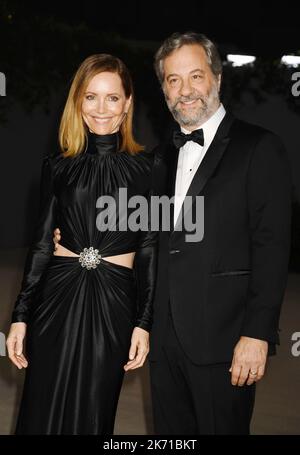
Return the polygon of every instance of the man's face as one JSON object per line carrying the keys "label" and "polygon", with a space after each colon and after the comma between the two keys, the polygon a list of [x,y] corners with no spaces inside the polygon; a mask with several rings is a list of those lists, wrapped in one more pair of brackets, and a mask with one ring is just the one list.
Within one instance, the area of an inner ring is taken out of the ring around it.
{"label": "man's face", "polygon": [[185,45],[175,51],[164,60],[164,70],[165,78],[163,84],[163,89],[167,104],[176,121],[183,127],[191,131],[200,126],[218,109],[220,102],[219,98],[220,78],[217,80],[212,72],[208,63],[206,54],[202,46],[195,44],[191,45]]}

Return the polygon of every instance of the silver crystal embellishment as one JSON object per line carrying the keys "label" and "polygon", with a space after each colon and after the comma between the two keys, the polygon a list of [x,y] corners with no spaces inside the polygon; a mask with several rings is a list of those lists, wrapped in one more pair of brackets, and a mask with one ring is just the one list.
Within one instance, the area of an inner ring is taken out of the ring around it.
{"label": "silver crystal embellishment", "polygon": [[84,250],[80,253],[79,257],[79,261],[82,267],[86,267],[89,270],[93,268],[94,270],[100,262],[101,258],[101,256],[98,249],[94,249],[93,247],[88,247],[90,248],[84,248]]}

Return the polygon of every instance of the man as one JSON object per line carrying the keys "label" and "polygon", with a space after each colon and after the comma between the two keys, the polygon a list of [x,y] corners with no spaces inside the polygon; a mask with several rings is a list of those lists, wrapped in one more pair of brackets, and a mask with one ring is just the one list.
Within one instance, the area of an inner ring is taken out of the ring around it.
{"label": "man", "polygon": [[[156,54],[155,67],[168,107],[182,131],[174,131],[173,141],[159,146],[156,152],[155,194],[175,196],[172,232],[160,232],[158,269],[153,324],[150,341],[150,368],[155,432],[159,434],[248,434],[254,402],[255,383],[263,377],[268,353],[273,354],[278,343],[278,320],[287,277],[289,252],[291,183],[288,162],[280,141],[275,135],[259,127],[238,120],[226,112],[219,99],[222,65],[216,47],[205,36],[194,33],[174,34],[164,42]],[[178,229],[182,214],[181,205],[189,196],[195,200],[197,196],[204,196],[204,238],[198,242],[187,241],[185,229]]]}

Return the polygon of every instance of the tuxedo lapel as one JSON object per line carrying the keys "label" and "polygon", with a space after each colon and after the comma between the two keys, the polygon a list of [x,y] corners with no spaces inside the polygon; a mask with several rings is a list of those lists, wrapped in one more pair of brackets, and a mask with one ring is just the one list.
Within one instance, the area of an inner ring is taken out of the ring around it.
{"label": "tuxedo lapel", "polygon": [[[229,135],[229,131],[234,119],[232,115],[227,113],[220,125],[213,140],[195,174],[185,197],[190,196],[194,197],[200,194],[210,178],[213,174],[218,164],[222,158],[230,139]],[[184,202],[183,204],[178,217],[178,221],[172,233],[173,234],[181,232],[175,230],[180,224]],[[192,210],[191,206],[188,211]],[[175,186],[174,188],[174,194],[175,192]]]}

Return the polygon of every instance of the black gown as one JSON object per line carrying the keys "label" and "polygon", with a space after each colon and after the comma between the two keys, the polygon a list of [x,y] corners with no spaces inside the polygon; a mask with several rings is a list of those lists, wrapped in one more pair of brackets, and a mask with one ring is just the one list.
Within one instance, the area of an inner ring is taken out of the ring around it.
{"label": "black gown", "polygon": [[[118,151],[119,133],[101,136],[89,133],[86,151],[74,157],[65,158],[62,154],[44,158],[41,183],[41,200],[35,239],[28,253],[21,289],[16,302],[11,322],[27,322],[26,347],[25,351],[28,361],[22,398],[15,434],[112,434],[116,410],[124,373],[123,367],[128,359],[132,331],[135,326],[149,331],[152,323],[152,303],[155,280],[156,260],[156,233],[144,230],[135,231],[115,229],[103,229],[95,223],[101,211],[96,207],[99,196],[110,195],[118,202],[118,188],[126,188],[129,196],[142,195],[149,198],[151,185],[152,155],[142,151],[134,155],[124,151]],[[61,230],[61,245],[79,255],[86,248],[98,249],[101,256],[100,263],[94,268],[85,268],[77,257],[54,256],[53,231],[56,226]],[[106,261],[102,257],[120,254],[136,252],[133,269]]]}

